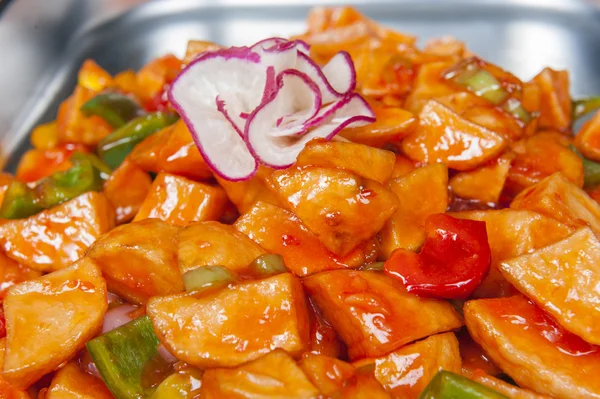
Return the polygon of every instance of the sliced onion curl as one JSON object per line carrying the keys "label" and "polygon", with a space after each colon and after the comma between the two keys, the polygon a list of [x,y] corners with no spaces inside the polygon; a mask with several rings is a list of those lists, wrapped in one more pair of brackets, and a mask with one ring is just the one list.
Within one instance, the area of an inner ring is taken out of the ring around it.
{"label": "sliced onion curl", "polygon": [[280,38],[268,38],[248,47],[234,47],[205,53],[190,63],[177,77],[171,85],[168,94],[170,102],[179,113],[189,129],[197,146],[207,163],[218,176],[231,181],[246,180],[253,176],[260,163],[275,168],[284,168],[292,165],[307,142],[315,138],[331,139],[344,128],[361,126],[375,121],[374,114],[365,100],[354,92],[356,85],[356,73],[350,56],[344,52],[338,53],[322,68],[309,57],[309,45],[299,40],[290,41]]}

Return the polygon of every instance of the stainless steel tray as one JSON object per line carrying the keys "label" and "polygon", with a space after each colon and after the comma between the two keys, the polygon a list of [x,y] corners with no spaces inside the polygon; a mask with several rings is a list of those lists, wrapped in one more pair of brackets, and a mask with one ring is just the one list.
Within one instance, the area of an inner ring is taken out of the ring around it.
{"label": "stainless steel tray", "polygon": [[[92,58],[112,73],[129,68],[138,68],[153,57],[169,52],[182,55],[188,39],[204,39],[232,45],[247,44],[269,36],[279,35],[284,36],[303,31],[306,13],[319,1],[235,0],[174,1],[112,0],[13,0],[0,15],[0,148],[7,154],[6,169],[13,170],[19,157],[28,147],[27,135],[36,124],[54,119],[59,103],[71,92],[76,80],[76,73],[84,58]],[[575,95],[600,94],[600,0],[474,0],[466,1],[422,0],[347,1],[333,2],[355,5],[369,16],[391,27],[417,35],[423,40],[444,35],[452,35],[466,42],[473,51],[527,80],[545,66],[570,70],[572,80],[572,90]]]}

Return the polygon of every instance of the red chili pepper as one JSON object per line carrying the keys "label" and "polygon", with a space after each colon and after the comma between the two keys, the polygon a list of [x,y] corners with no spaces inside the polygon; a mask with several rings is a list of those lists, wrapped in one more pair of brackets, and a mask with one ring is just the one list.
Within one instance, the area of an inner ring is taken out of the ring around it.
{"label": "red chili pepper", "polygon": [[157,111],[163,112],[169,110],[169,102],[166,93],[170,87],[170,83],[166,83],[163,87],[154,97],[147,101],[142,104],[143,108],[148,112],[159,112]]}
{"label": "red chili pepper", "polygon": [[409,292],[424,296],[451,299],[463,299],[468,297],[488,273],[490,268],[491,256],[486,230],[485,222],[459,219],[443,214],[436,214],[428,217],[425,224],[426,240],[419,254],[403,249],[396,249],[385,263],[384,270],[386,274],[401,280]]}

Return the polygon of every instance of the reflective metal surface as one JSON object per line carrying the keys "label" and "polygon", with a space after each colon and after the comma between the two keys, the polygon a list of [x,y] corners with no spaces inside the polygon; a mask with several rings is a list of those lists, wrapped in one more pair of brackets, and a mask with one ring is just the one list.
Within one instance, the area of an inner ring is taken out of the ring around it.
{"label": "reflective metal surface", "polygon": [[[11,155],[5,168],[13,170],[17,157],[28,147],[26,136],[37,123],[53,120],[60,102],[70,93],[76,81],[76,73],[82,61],[88,56],[113,73],[128,68],[138,68],[153,57],[169,52],[182,56],[188,39],[205,39],[231,45],[248,44],[268,36],[284,36],[303,31],[306,13],[318,0],[293,1],[261,0],[169,0],[146,2],[142,0],[13,0],[0,15],[0,148]],[[424,41],[435,36],[452,35],[466,42],[473,51],[525,79],[529,79],[545,66],[570,70],[572,80],[572,90],[575,95],[600,94],[600,2],[596,0],[467,0],[459,1],[431,0],[390,0],[374,1],[346,0],[327,3],[355,5],[369,16],[391,27],[417,35]]]}

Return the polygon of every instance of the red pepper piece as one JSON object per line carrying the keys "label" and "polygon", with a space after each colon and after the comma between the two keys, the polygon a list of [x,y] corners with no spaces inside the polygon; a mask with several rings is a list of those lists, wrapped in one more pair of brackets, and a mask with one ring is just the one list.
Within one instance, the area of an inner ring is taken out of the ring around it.
{"label": "red pepper piece", "polygon": [[443,214],[436,214],[428,217],[425,223],[426,240],[419,254],[403,249],[396,249],[385,263],[384,269],[385,273],[402,281],[408,291],[422,296],[452,299],[463,299],[468,297],[488,273],[490,268],[491,256],[486,230],[485,222],[459,219]]}

